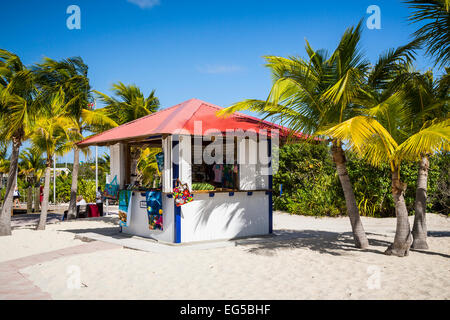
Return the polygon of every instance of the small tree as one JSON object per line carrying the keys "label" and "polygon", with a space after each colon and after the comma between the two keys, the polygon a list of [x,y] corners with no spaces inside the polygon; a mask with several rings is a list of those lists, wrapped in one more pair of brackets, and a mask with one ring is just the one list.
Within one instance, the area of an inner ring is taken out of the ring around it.
{"label": "small tree", "polygon": [[31,140],[35,149],[45,151],[46,155],[45,181],[44,186],[44,195],[40,217],[37,230],[44,230],[46,224],[49,200],[50,178],[51,169],[53,162],[53,155],[62,155],[72,148],[72,142],[79,137],[76,125],[71,118],[65,116],[64,101],[64,94],[62,93],[55,94],[49,102],[49,108],[46,113],[41,114],[37,120],[31,136]]}
{"label": "small tree", "polygon": [[[44,173],[45,163],[42,157],[42,151],[37,149],[27,148],[20,153],[19,174],[25,178],[27,187],[27,211],[29,214],[32,210],[32,193],[33,189]],[[38,211],[39,207],[35,206],[35,211]],[[39,197],[39,194],[35,194],[36,197]]]}
{"label": "small tree", "polygon": [[404,97],[399,93],[395,93],[381,103],[367,110],[367,116],[357,116],[327,130],[325,134],[337,137],[348,142],[349,147],[358,153],[371,164],[377,166],[384,162],[388,162],[391,168],[392,191],[397,219],[397,224],[394,242],[385,250],[388,255],[404,256],[408,254],[412,239],[404,195],[406,185],[400,180],[401,164],[404,159],[416,159],[423,154],[432,153],[442,150],[450,150],[450,119],[438,122],[431,122],[416,133],[406,137],[401,129],[405,127],[405,123],[411,120],[410,114],[403,103]]}
{"label": "small tree", "polygon": [[37,92],[35,85],[35,81],[34,74],[22,64],[20,59],[17,55],[0,48],[0,141],[11,141],[12,146],[10,160],[10,164],[6,189],[5,198],[0,215],[0,236],[11,235],[11,214],[13,198],[13,194],[16,184],[16,176],[18,168],[19,154],[22,143],[26,140],[30,130],[34,124],[34,120],[39,111],[40,106],[35,99]]}

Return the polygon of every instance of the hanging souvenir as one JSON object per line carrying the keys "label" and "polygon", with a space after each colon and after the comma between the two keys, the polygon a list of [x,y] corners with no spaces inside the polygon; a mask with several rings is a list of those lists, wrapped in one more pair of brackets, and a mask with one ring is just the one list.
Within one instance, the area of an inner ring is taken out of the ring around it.
{"label": "hanging souvenir", "polygon": [[183,184],[181,182],[178,178],[174,189],[173,190],[173,195],[176,206],[181,206],[192,201],[193,201],[193,195],[189,190],[187,183]]}
{"label": "hanging souvenir", "polygon": [[162,200],[162,196],[161,192],[157,191],[147,191],[146,194],[146,200],[147,210],[149,229],[152,230],[163,230],[163,219]]}
{"label": "hanging souvenir", "polygon": [[119,193],[119,215],[120,225],[123,227],[128,227],[130,222],[131,216],[131,209],[132,191],[130,190],[121,190]]}

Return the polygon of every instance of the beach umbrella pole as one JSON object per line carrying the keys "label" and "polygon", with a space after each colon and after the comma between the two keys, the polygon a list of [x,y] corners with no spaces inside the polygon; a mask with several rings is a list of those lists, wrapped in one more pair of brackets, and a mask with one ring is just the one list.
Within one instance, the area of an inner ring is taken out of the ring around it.
{"label": "beach umbrella pole", "polygon": [[96,193],[98,189],[98,146],[95,146],[95,175],[96,189]]}
{"label": "beach umbrella pole", "polygon": [[[106,200],[106,211],[105,215],[109,215],[109,201],[106,197],[105,202]],[[109,177],[107,173],[106,174],[106,184],[110,183],[109,182]]]}

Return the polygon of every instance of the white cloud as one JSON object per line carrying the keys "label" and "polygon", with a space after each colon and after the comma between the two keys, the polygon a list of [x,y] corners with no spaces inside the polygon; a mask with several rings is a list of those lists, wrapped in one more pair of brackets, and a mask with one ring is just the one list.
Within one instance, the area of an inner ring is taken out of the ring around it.
{"label": "white cloud", "polygon": [[147,9],[151,8],[160,4],[160,0],[126,0],[129,2],[138,6],[142,9]]}
{"label": "white cloud", "polygon": [[197,68],[199,72],[209,74],[218,74],[235,73],[243,70],[244,69],[240,66],[236,65],[204,65],[206,66],[201,66]]}

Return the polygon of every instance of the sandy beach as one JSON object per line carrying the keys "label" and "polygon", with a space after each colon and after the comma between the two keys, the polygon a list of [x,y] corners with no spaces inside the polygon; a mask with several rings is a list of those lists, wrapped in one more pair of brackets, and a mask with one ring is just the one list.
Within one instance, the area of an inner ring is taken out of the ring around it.
{"label": "sandy beach", "polygon": [[[209,249],[190,249],[162,252],[147,252],[118,247],[114,249],[63,257],[24,268],[18,271],[54,299],[318,299],[450,299],[450,221],[446,216],[431,214],[427,216],[429,234],[428,241],[430,249],[426,251],[411,251],[408,257],[402,258],[383,255],[384,250],[393,239],[395,230],[395,218],[381,219],[363,218],[363,222],[370,241],[370,248],[364,251],[355,249],[352,242],[348,218],[318,218],[274,213],[274,237],[239,240]],[[117,216],[49,224],[46,231],[38,232],[28,228],[14,229],[12,237],[0,237],[0,263],[37,254],[82,245],[83,241],[75,239],[76,235],[87,231],[98,232],[117,229]],[[74,267],[80,270],[81,288],[69,288],[68,282]]]}

